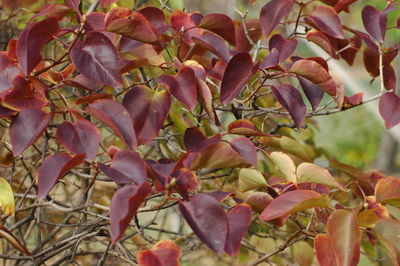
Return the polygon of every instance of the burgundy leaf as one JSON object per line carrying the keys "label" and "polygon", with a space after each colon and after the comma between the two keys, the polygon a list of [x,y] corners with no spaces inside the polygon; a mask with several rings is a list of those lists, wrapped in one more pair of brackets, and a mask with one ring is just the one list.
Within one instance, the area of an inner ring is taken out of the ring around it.
{"label": "burgundy leaf", "polygon": [[213,53],[225,61],[229,61],[229,51],[223,39],[217,35],[213,33],[205,31],[200,36],[194,37],[192,39],[194,43],[200,46],[205,48]]}
{"label": "burgundy leaf", "polygon": [[91,104],[86,108],[86,112],[100,121],[104,123],[114,130],[118,135],[122,139],[123,139],[130,148],[134,148],[137,146],[137,142],[133,125],[132,121],[127,110],[120,104],[114,100],[105,99],[99,100]]}
{"label": "burgundy leaf", "polygon": [[128,111],[133,121],[138,143],[140,145],[152,140],[158,133],[160,129],[161,129],[169,111],[171,103],[171,97],[167,91],[158,91],[158,92],[144,86],[134,86],[124,97],[123,104]]}
{"label": "burgundy leaf", "polygon": [[[307,40],[315,43],[316,44],[331,56],[336,59],[338,58],[336,51],[336,50],[333,46],[333,45],[329,39],[325,34],[320,31],[315,30],[311,30],[309,31],[308,31],[306,36]],[[337,40],[341,40],[339,39],[334,39]]]}
{"label": "burgundy leaf", "polygon": [[307,110],[306,106],[299,91],[294,87],[288,84],[284,84],[277,87],[271,86],[272,91],[274,95],[279,102],[284,108],[288,110],[291,116],[294,121],[297,128],[300,129],[303,125]]}
{"label": "burgundy leaf", "polygon": [[136,213],[140,206],[145,200],[151,191],[151,185],[147,182],[146,182],[139,186],[137,186],[132,184],[126,185],[117,191],[114,195],[112,199],[110,210],[110,217],[111,237],[114,244],[122,237],[125,231],[128,227],[133,217]]}
{"label": "burgundy leaf", "polygon": [[195,73],[191,67],[184,66],[175,76],[169,75],[162,75],[157,79],[161,83],[167,85],[170,93],[176,98],[184,104],[191,110],[195,107],[197,99],[196,83]]}
{"label": "burgundy leaf", "polygon": [[269,42],[269,49],[272,51],[273,48],[276,48],[279,52],[279,63],[282,62],[292,55],[295,50],[297,46],[297,40],[295,39],[286,40],[279,34],[275,34],[277,35],[272,36]]}
{"label": "burgundy leaf", "polygon": [[38,200],[41,200],[45,198],[54,186],[58,180],[64,176],[65,174],[78,165],[82,163],[85,157],[85,154],[76,155],[74,157],[66,153],[60,153],[47,157],[40,167],[38,173],[37,179],[38,187]]}
{"label": "burgundy leaf", "polygon": [[17,53],[18,61],[25,75],[29,75],[35,67],[41,60],[41,56],[40,54],[41,50],[53,37],[59,31],[59,27],[57,19],[53,17],[50,17],[35,23],[31,24],[24,29],[20,36],[18,40],[17,47]]}
{"label": "burgundy leaf", "polygon": [[308,16],[319,30],[335,38],[342,39],[344,38],[342,24],[340,18],[334,9],[331,7],[321,5],[316,7],[316,8],[312,14]]}
{"label": "burgundy leaf", "polygon": [[231,18],[223,14],[208,14],[201,19],[199,26],[201,28],[206,29],[215,33],[223,38],[230,43],[230,44],[235,45],[236,41],[235,38],[235,29],[234,24]]}
{"label": "burgundy leaf", "polygon": [[260,13],[260,18],[261,28],[264,35],[267,36],[272,32],[282,19],[288,15],[291,9],[295,2],[294,0],[272,0],[266,4],[262,9]]}
{"label": "burgundy leaf", "polygon": [[86,120],[79,120],[74,123],[69,122],[65,122],[58,126],[56,135],[58,142],[64,145],[67,149],[73,153],[78,154],[85,154],[87,160],[94,160],[99,147],[100,139],[100,134],[98,130],[90,121]]}
{"label": "burgundy leaf", "polygon": [[0,92],[5,91],[11,88],[13,79],[20,73],[20,70],[16,65],[9,57],[7,52],[0,52]]}
{"label": "burgundy leaf", "polygon": [[227,254],[231,256],[237,256],[241,243],[242,238],[244,237],[248,230],[251,220],[251,215],[252,211],[250,206],[246,204],[239,204],[234,207],[228,211],[227,215],[228,223],[228,227],[229,227],[227,239],[225,243],[225,247],[224,249]]}
{"label": "burgundy leaf", "polygon": [[40,110],[36,109],[26,109],[21,111],[20,111],[18,115],[14,118],[10,126],[9,135],[10,133],[10,139],[12,146],[12,150],[14,157],[18,156],[31,145],[35,142],[46,128],[51,119],[51,115]]}
{"label": "burgundy leaf", "polygon": [[189,198],[189,192],[193,192],[197,191],[198,187],[198,180],[194,172],[189,170],[185,168],[181,168],[177,170],[170,176],[176,180],[176,191],[181,195],[183,199],[188,200]]}
{"label": "burgundy leaf", "polygon": [[196,79],[196,84],[197,96],[202,106],[205,110],[207,114],[213,122],[217,125],[219,125],[219,122],[218,117],[215,111],[213,104],[212,94],[205,80],[203,80],[199,78]]}
{"label": "burgundy leaf", "polygon": [[380,11],[373,7],[373,6],[368,5],[363,8],[362,13],[362,17],[364,26],[368,33],[379,42],[382,43],[384,42],[387,25],[387,13],[383,11]]}
{"label": "burgundy leaf", "polygon": [[396,78],[396,73],[394,69],[391,65],[385,65],[383,68],[383,73],[384,87],[388,90],[395,90],[397,85]]}
{"label": "burgundy leaf", "polygon": [[240,53],[232,57],[228,64],[224,74],[221,86],[221,91],[220,100],[221,104],[225,105],[229,103],[239,94],[241,90],[252,77],[255,74],[256,68],[253,64],[251,56],[247,53]]}
{"label": "burgundy leaf", "polygon": [[98,32],[91,32],[87,34],[84,42],[77,42],[72,49],[70,55],[71,59],[78,71],[86,76],[93,81],[100,82],[106,85],[117,87],[122,86],[122,81],[118,59],[117,52],[111,41],[104,35]]}
{"label": "burgundy leaf", "polygon": [[185,131],[183,140],[186,150],[190,152],[194,151],[195,152],[199,152],[203,150],[209,146],[209,145],[214,144],[220,141],[222,136],[218,134],[210,138],[208,138],[198,129],[200,128],[189,128]]}
{"label": "burgundy leaf", "polygon": [[202,242],[219,255],[221,255],[224,249],[228,233],[228,219],[223,209],[218,201],[213,197],[206,194],[198,194],[190,199],[188,202],[179,202],[179,209],[185,219],[195,234],[199,237]]}
{"label": "burgundy leaf", "polygon": [[116,152],[113,158],[111,166],[103,165],[105,164],[98,163],[99,168],[109,177],[113,180],[118,183],[135,183],[136,185],[140,185],[146,182],[147,176],[146,166],[143,160],[137,152],[130,150],[121,150]]}
{"label": "burgundy leaf", "polygon": [[252,141],[245,137],[234,138],[230,143],[230,144],[235,151],[247,162],[255,167],[257,167],[257,155],[256,148]]}
{"label": "burgundy leaf", "polygon": [[90,95],[81,97],[75,101],[75,104],[89,104],[94,102],[97,100],[104,99],[108,99],[113,100],[114,98],[112,95],[108,94],[92,94]]}
{"label": "burgundy leaf", "polygon": [[166,20],[165,15],[163,11],[155,7],[146,7],[144,8],[139,10],[138,12],[142,14],[147,20],[151,22],[153,26],[157,31],[160,34],[164,33],[165,31],[169,29],[169,27],[166,23]]}
{"label": "burgundy leaf", "polygon": [[324,91],[318,86],[304,77],[299,76],[298,78],[301,86],[306,96],[310,102],[313,110],[316,110],[323,97],[324,93]]}
{"label": "burgundy leaf", "polygon": [[268,135],[260,130],[256,128],[256,127],[251,121],[244,119],[239,119],[241,120],[236,120],[229,124],[228,128],[228,132],[231,134],[243,135],[248,136],[263,136]]}
{"label": "burgundy leaf", "polygon": [[280,55],[278,49],[274,48],[272,48],[270,52],[264,59],[261,63],[260,66],[260,68],[272,68],[278,66],[280,62]]}
{"label": "burgundy leaf", "polygon": [[64,80],[63,83],[69,86],[70,86],[86,90],[94,91],[98,90],[98,86],[97,82],[91,80],[87,77],[81,74],[79,74],[72,79],[70,80]]}
{"label": "burgundy leaf", "polygon": [[[240,24],[236,31],[236,45],[235,47],[238,51],[243,52],[248,52],[251,50],[252,46],[247,37],[244,25]],[[260,21],[257,19],[252,19],[250,20],[246,20],[245,23],[248,34],[248,35],[253,42],[257,42],[261,37],[262,35]]]}
{"label": "burgundy leaf", "polygon": [[400,123],[400,97],[398,96],[393,92],[386,92],[381,98],[379,104],[379,111],[382,117],[385,122],[385,125],[387,129],[391,128]]}
{"label": "burgundy leaf", "polygon": [[347,10],[348,6],[357,1],[358,0],[339,0],[334,6],[335,9],[337,13],[341,12],[343,10]]}
{"label": "burgundy leaf", "polygon": [[0,105],[0,118],[4,118],[12,116],[15,116],[18,112],[14,110],[12,110]]}

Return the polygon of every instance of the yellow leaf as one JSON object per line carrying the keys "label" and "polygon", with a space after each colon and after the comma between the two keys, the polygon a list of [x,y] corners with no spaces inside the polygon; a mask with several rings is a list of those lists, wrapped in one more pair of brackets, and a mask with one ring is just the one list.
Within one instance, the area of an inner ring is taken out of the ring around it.
{"label": "yellow leaf", "polygon": [[272,152],[270,155],[271,159],[277,168],[278,169],[278,173],[277,173],[280,177],[284,177],[287,181],[294,182],[298,181],[297,180],[296,173],[296,167],[293,161],[290,157],[290,156],[282,152]]}
{"label": "yellow leaf", "polygon": [[261,172],[255,169],[247,168],[242,168],[239,173],[239,190],[243,192],[258,188],[267,186],[267,183],[264,177]]}
{"label": "yellow leaf", "polygon": [[15,209],[15,205],[13,192],[11,187],[8,182],[4,178],[0,177],[0,207],[3,213],[10,216],[14,214]]}

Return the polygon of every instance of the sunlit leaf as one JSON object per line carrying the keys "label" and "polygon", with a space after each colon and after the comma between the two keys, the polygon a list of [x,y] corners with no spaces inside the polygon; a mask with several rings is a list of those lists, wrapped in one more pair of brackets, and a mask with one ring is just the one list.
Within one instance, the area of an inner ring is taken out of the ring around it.
{"label": "sunlit leaf", "polygon": [[315,183],[322,184],[333,187],[338,188],[344,191],[345,191],[345,188],[339,183],[334,178],[327,169],[321,167],[311,163],[305,162],[300,164],[297,168],[297,172],[296,172],[298,180],[298,182],[305,183]]}
{"label": "sunlit leaf", "polygon": [[162,240],[154,245],[151,249],[143,250],[139,251],[137,255],[137,259],[140,266],[154,266],[158,265],[173,266],[178,266],[180,265],[179,261],[182,254],[181,249],[174,241],[170,240]]}
{"label": "sunlit leaf", "polygon": [[261,172],[256,169],[248,168],[241,168],[239,172],[239,190],[244,192],[262,187],[266,187],[267,183],[264,177]]}
{"label": "sunlit leaf", "polygon": [[275,151],[270,154],[270,156],[273,162],[277,168],[279,172],[279,176],[284,178],[288,181],[292,182],[296,182],[297,181],[296,172],[296,167],[293,161],[290,157],[290,156],[282,152],[279,152]]}
{"label": "sunlit leaf", "polygon": [[15,207],[14,196],[12,188],[6,179],[0,177],[0,208],[2,212],[3,213],[9,216],[13,215],[15,210]]}

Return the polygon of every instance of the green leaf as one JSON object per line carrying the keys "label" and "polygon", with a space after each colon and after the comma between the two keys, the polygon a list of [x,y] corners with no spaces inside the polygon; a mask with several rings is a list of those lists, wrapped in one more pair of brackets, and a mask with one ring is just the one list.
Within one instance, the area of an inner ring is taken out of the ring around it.
{"label": "green leaf", "polygon": [[243,192],[267,186],[267,183],[264,177],[261,172],[256,169],[248,168],[241,168],[239,172],[239,190]]}
{"label": "green leaf", "polygon": [[321,167],[311,163],[304,162],[299,165],[297,169],[297,175],[299,184],[300,183],[316,183],[323,184],[329,186],[338,188],[344,191],[345,191],[345,188],[335,180],[335,179],[330,173],[327,169]]}
{"label": "green leaf", "polygon": [[3,213],[9,216],[14,214],[15,210],[15,205],[13,192],[11,187],[7,180],[1,177],[0,178],[0,207]]}

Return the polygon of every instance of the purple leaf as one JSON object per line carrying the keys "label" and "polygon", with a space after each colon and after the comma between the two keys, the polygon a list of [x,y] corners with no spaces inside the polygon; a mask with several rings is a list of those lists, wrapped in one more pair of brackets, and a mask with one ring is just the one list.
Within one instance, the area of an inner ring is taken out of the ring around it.
{"label": "purple leaf", "polygon": [[200,46],[205,48],[213,53],[225,61],[229,61],[229,51],[223,39],[217,35],[213,33],[205,31],[200,36],[194,37],[192,38],[193,42]]}
{"label": "purple leaf", "polygon": [[280,55],[278,49],[274,48],[272,48],[270,52],[264,59],[261,63],[260,66],[260,68],[272,68],[278,66],[280,62]]}
{"label": "purple leaf", "polygon": [[145,200],[147,196],[151,191],[151,186],[147,181],[140,186],[132,185],[126,185],[117,191],[114,195],[112,199],[110,210],[110,217],[111,237],[114,244],[122,237],[125,231],[128,227],[133,217],[136,213],[140,206]]}
{"label": "purple leaf", "polygon": [[257,167],[257,155],[256,148],[252,141],[245,137],[234,138],[230,143],[230,144],[235,151],[247,162],[255,167]]}
{"label": "purple leaf", "polygon": [[292,55],[295,50],[297,46],[297,41],[296,39],[286,40],[279,34],[275,34],[277,35],[272,36],[269,42],[269,49],[272,51],[273,48],[276,48],[279,52],[279,63],[282,62]]}
{"label": "purple leaf", "polygon": [[95,118],[104,123],[114,130],[121,139],[123,139],[130,148],[136,148],[137,144],[135,133],[132,121],[127,110],[120,104],[114,100],[106,99],[95,101],[95,102],[86,107],[86,112]]}
{"label": "purple leaf", "polygon": [[226,15],[222,14],[208,14],[202,18],[200,22],[199,27],[211,31],[220,36],[230,43],[230,44],[235,45],[236,42],[235,37],[235,29],[234,24],[231,18]]}
{"label": "purple leaf", "polygon": [[228,232],[228,222],[226,214],[218,201],[213,197],[206,194],[198,194],[190,199],[188,202],[179,202],[179,209],[185,219],[193,231],[199,238],[202,242],[219,255],[221,255],[224,250]]}
{"label": "purple leaf", "polygon": [[381,11],[376,9],[372,6],[368,5],[363,8],[362,13],[362,18],[364,26],[368,33],[375,39],[379,42],[382,43],[384,42],[386,30],[387,28],[387,14],[395,8],[395,6],[393,5],[389,5],[385,10]]}
{"label": "purple leaf", "polygon": [[0,92],[6,91],[12,87],[12,83],[14,78],[20,73],[20,70],[16,65],[9,57],[7,52],[0,52]]}
{"label": "purple leaf", "polygon": [[306,114],[307,109],[305,104],[299,91],[294,87],[288,84],[284,84],[277,87],[271,86],[272,91],[276,98],[283,107],[288,110],[291,116],[294,121],[297,128],[300,129],[303,125]]}
{"label": "purple leaf", "polygon": [[304,77],[298,76],[299,81],[302,88],[306,96],[310,102],[313,110],[316,110],[323,97],[324,93],[324,91],[318,86]]}
{"label": "purple leaf", "polygon": [[385,123],[386,128],[389,129],[400,123],[400,97],[398,96],[393,92],[386,92],[381,98],[379,104],[379,111]]}
{"label": "purple leaf", "polygon": [[316,7],[316,8],[312,14],[308,16],[319,30],[335,38],[342,39],[344,38],[343,29],[342,24],[340,18],[336,12],[332,7],[320,5]]}
{"label": "purple leaf", "polygon": [[98,163],[99,168],[109,177],[113,180],[118,183],[130,183],[134,182],[136,185],[140,185],[146,182],[147,176],[146,166],[143,160],[137,152],[130,150],[121,150],[116,153],[113,157],[111,166],[103,165],[105,164]]}
{"label": "purple leaf", "polygon": [[117,87],[121,87],[122,83],[122,80],[120,72],[120,67],[118,61],[118,57],[116,49],[111,41],[104,35],[98,32],[91,32],[87,34],[84,42],[77,42],[72,49],[70,55],[71,59],[78,71],[86,76],[90,79],[96,82],[100,82],[106,85]]}
{"label": "purple leaf", "polygon": [[262,9],[260,13],[260,18],[261,28],[264,35],[267,36],[270,34],[283,18],[287,16],[295,2],[294,0],[272,0],[266,4]]}
{"label": "purple leaf", "polygon": [[10,141],[12,145],[12,150],[14,157],[18,156],[31,145],[36,141],[46,128],[51,119],[51,115],[42,111],[38,109],[24,109],[14,118],[10,126],[9,135],[10,133]]}

